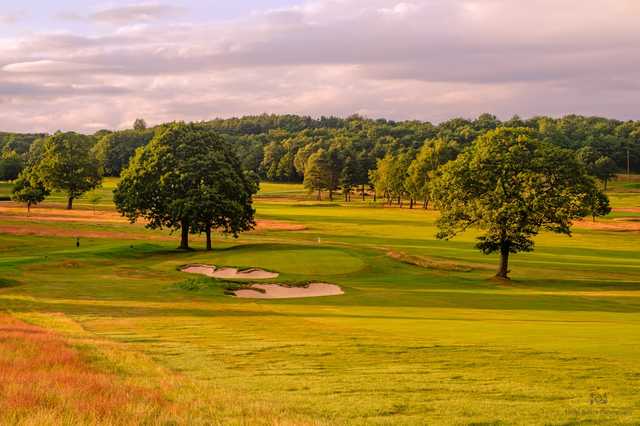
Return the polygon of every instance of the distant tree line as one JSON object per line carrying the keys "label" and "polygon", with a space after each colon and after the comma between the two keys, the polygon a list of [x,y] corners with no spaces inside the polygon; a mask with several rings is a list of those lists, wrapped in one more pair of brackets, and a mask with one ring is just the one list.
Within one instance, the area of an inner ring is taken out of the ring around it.
{"label": "distant tree line", "polygon": [[[455,158],[477,138],[489,131],[505,127],[530,129],[540,141],[572,150],[592,175],[598,177],[605,185],[618,172],[640,172],[640,121],[621,121],[597,117],[567,116],[562,118],[536,117],[524,120],[516,116],[505,122],[488,113],[473,119],[455,118],[436,125],[428,122],[376,120],[353,116],[347,118],[323,117],[318,119],[292,115],[265,115],[213,120],[201,124],[215,131],[232,146],[245,169],[254,171],[262,180],[278,182],[303,182],[308,189],[320,196],[326,193],[331,200],[341,188],[347,201],[355,191],[362,196],[371,193],[388,201],[408,199],[411,206],[415,203],[428,204],[425,190],[428,173],[439,165]],[[102,130],[86,137],[93,153],[100,163],[104,176],[119,176],[138,148],[147,145],[161,126],[148,129],[144,120],[138,119],[130,130],[114,131]],[[49,135],[0,133],[0,180],[15,180],[33,156],[32,147],[39,140],[46,139]]]}

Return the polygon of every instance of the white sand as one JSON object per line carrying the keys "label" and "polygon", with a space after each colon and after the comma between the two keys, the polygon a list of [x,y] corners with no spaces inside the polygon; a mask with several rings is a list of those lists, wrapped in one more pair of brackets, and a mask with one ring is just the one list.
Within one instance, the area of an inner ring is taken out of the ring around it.
{"label": "white sand", "polygon": [[205,265],[190,265],[182,269],[183,272],[203,275],[215,278],[232,279],[272,279],[276,278],[280,275],[274,272],[270,272],[255,268],[244,270],[239,270],[236,268],[216,268],[215,266]]}
{"label": "white sand", "polygon": [[275,284],[255,284],[250,287],[264,290],[264,292],[248,289],[239,290],[235,292],[235,295],[240,298],[271,299],[303,298],[308,297],[316,297],[340,295],[345,294],[339,286],[325,283],[312,283],[305,287],[288,287]]}

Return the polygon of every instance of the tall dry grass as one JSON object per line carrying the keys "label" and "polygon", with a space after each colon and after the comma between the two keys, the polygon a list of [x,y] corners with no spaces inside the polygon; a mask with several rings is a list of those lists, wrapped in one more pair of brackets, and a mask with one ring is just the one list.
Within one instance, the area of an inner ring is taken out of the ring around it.
{"label": "tall dry grass", "polygon": [[107,424],[155,424],[167,422],[171,417],[172,407],[159,390],[140,387],[126,383],[117,375],[98,371],[85,360],[80,351],[72,347],[58,334],[25,323],[5,315],[0,315],[0,424]]}

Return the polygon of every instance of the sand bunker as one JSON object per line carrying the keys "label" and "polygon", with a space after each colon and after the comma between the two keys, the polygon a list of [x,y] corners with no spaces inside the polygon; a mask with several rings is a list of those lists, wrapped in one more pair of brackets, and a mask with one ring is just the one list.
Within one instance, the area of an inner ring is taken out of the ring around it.
{"label": "sand bunker", "polygon": [[279,273],[265,271],[261,269],[254,268],[243,270],[239,270],[236,268],[218,268],[214,266],[206,265],[190,265],[182,269],[183,272],[203,275],[215,278],[228,279],[273,279],[278,277]]}
{"label": "sand bunker", "polygon": [[339,286],[325,283],[312,283],[304,287],[288,287],[275,284],[255,284],[250,287],[258,290],[248,289],[236,290],[235,295],[240,298],[269,299],[282,299],[295,298],[318,297],[340,295],[345,294]]}

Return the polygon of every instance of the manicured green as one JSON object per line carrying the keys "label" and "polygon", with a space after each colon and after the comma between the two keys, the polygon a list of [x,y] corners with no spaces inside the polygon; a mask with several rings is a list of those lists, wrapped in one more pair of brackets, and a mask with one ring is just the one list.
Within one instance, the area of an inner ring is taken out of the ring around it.
{"label": "manicured green", "polygon": [[[118,232],[118,238],[85,238],[77,249],[73,238],[0,235],[0,277],[8,286],[0,286],[0,308],[26,319],[63,316],[81,326],[82,333],[122,344],[127,353],[141,353],[198,384],[178,390],[182,401],[200,401],[225,392],[228,412],[216,421],[223,424],[300,424],[305,421],[321,424],[636,424],[640,414],[640,235],[636,232],[608,232],[579,228],[569,237],[544,232],[536,238],[536,252],[512,256],[512,284],[505,285],[486,280],[494,274],[497,257],[483,255],[474,248],[475,231],[449,242],[435,240],[437,213],[431,210],[372,207],[367,201],[341,204],[293,200],[281,195],[304,193],[301,185],[262,184],[256,204],[258,219],[286,221],[307,226],[301,231],[268,230],[244,234],[237,240],[220,236],[214,239],[214,251],[176,252],[176,243],[161,232],[144,230],[141,225],[55,223],[55,227]],[[225,296],[223,286],[177,285],[191,278],[177,269],[188,262],[260,268],[282,272],[276,282],[312,281],[340,284],[347,294],[327,298],[256,301]],[[387,256],[390,251],[421,257],[434,266],[424,269]],[[615,193],[614,200],[625,198],[625,205],[640,205],[640,193]],[[121,360],[123,370],[135,375],[135,355]],[[62,326],[52,319],[45,324],[66,333],[81,333]],[[30,225],[0,215],[0,225]],[[194,424],[207,422],[205,416],[194,410]],[[269,409],[256,415],[255,403]]]}

